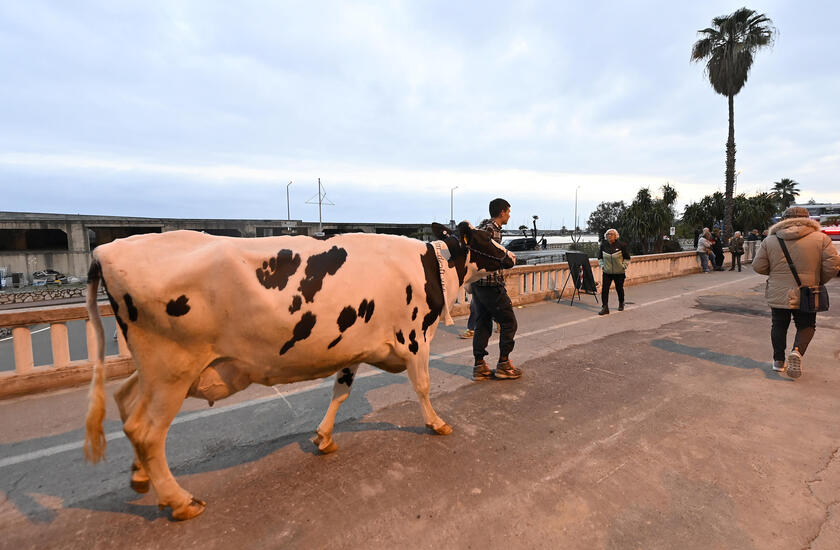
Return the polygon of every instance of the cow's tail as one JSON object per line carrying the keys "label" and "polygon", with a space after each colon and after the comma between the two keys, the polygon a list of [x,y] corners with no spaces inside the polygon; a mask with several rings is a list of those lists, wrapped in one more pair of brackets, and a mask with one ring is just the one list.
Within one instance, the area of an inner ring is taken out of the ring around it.
{"label": "cow's tail", "polygon": [[86,428],[84,451],[86,459],[94,463],[105,457],[106,440],[103,428],[103,423],[105,414],[104,367],[105,348],[104,343],[104,331],[97,303],[97,293],[102,274],[99,262],[95,258],[90,267],[88,275],[86,305],[90,322],[94,330],[96,346],[92,380],[89,395],[89,401],[85,424]]}

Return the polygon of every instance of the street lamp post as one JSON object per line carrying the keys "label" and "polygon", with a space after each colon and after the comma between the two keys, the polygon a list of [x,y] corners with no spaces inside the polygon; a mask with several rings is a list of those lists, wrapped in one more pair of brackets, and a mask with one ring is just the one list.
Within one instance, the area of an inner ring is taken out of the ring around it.
{"label": "street lamp post", "polygon": [[286,191],[287,199],[287,220],[290,220],[290,209],[289,192],[289,188],[292,183],[292,181],[290,181],[287,185]]}
{"label": "street lamp post", "polygon": [[450,188],[450,225],[451,229],[455,229],[454,210],[454,190],[458,188],[458,186]]}

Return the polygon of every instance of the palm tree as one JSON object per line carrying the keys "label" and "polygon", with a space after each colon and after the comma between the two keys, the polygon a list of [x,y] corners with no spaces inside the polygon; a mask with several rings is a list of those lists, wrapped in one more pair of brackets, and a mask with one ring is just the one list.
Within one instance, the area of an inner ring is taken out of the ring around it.
{"label": "palm tree", "polygon": [[782,210],[786,209],[790,204],[794,202],[796,197],[800,194],[800,190],[797,188],[798,182],[789,178],[782,178],[781,181],[775,182],[774,183],[772,194],[779,204]]}
{"label": "palm tree", "polygon": [[724,236],[728,238],[732,233],[732,225],[735,161],[734,118],[734,96],[738,94],[745,84],[752,64],[754,54],[758,49],[772,44],[776,30],[768,17],[746,8],[742,8],[727,16],[720,16],[713,19],[711,27],[698,31],[702,36],[693,46],[690,60],[696,62],[706,60],[706,73],[714,91],[727,97],[729,118],[728,135],[726,146]]}

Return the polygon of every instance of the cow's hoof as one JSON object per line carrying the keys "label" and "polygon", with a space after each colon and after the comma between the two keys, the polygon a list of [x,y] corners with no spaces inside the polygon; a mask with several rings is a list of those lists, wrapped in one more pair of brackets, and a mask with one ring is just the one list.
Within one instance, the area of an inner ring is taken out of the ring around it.
{"label": "cow's hoof", "polygon": [[144,480],[136,480],[132,478],[130,484],[131,488],[137,493],[144,494],[148,492],[150,488],[150,483],[148,479]]}
{"label": "cow's hoof", "polygon": [[206,507],[206,503],[194,497],[192,497],[191,501],[184,506],[180,507],[176,510],[173,509],[173,513],[172,516],[174,520],[183,521],[195,518],[203,513]]}
{"label": "cow's hoof", "polygon": [[328,438],[316,431],[316,435],[311,439],[312,443],[316,445],[322,454],[329,454],[334,452],[338,450],[338,446],[332,438]]}
{"label": "cow's hoof", "polygon": [[318,446],[319,450],[322,454],[329,454],[334,452],[338,450],[338,446],[334,440],[330,440],[328,444],[325,444],[325,442],[321,442]]}
{"label": "cow's hoof", "polygon": [[432,424],[427,424],[426,427],[434,431],[440,435],[447,435],[452,434],[453,430],[451,426],[444,422],[440,427],[434,428]]}

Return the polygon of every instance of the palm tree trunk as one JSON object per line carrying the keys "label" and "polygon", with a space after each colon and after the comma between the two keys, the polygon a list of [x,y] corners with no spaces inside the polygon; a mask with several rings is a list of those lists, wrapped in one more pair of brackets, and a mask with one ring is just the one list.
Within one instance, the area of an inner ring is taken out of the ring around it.
{"label": "palm tree trunk", "polygon": [[735,155],[736,149],[734,135],[734,95],[730,94],[728,97],[728,110],[729,114],[728,137],[726,145],[725,200],[724,205],[724,226],[723,231],[724,239],[727,240],[731,237],[732,233],[733,203],[735,163]]}

